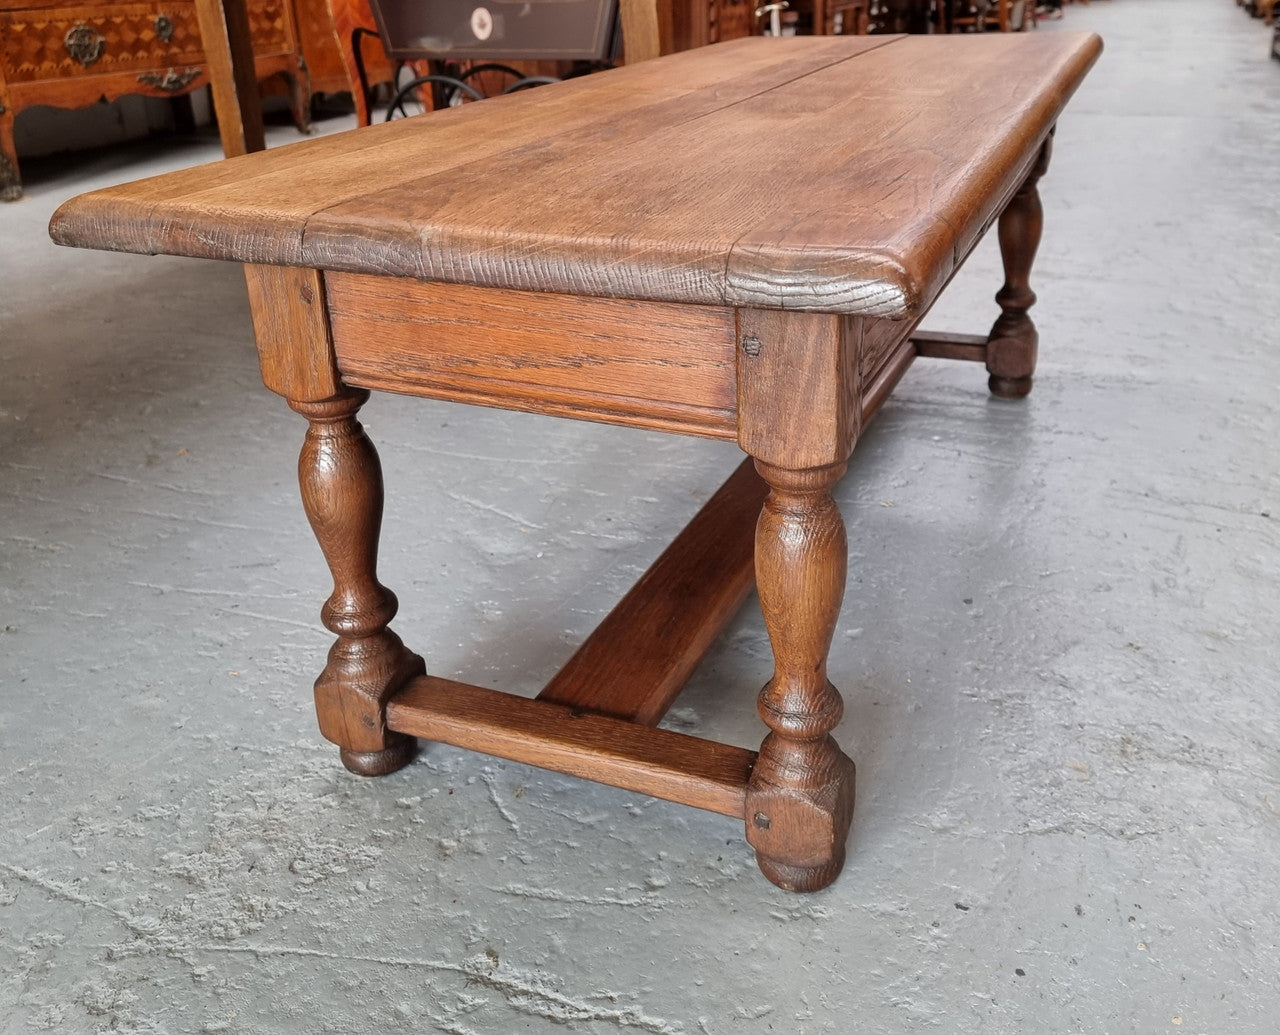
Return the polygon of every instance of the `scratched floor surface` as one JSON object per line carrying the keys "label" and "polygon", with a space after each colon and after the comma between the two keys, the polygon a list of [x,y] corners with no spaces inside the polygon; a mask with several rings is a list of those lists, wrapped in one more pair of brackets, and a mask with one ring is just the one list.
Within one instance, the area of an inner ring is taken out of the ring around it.
{"label": "scratched floor surface", "polygon": [[[0,1033],[455,1033],[1144,1033],[1272,1035],[1279,1010],[1280,758],[1275,632],[1280,623],[1279,324],[1280,64],[1266,60],[1267,33],[1228,0],[1118,0],[1079,6],[1041,30],[1098,29],[1109,49],[1061,123],[1054,165],[1043,184],[1048,228],[1036,274],[1043,357],[1035,394],[1023,405],[988,402],[980,370],[921,362],[870,429],[840,490],[853,561],[831,668],[848,704],[837,738],[859,764],[859,800],[847,870],[832,889],[806,898],[784,894],[761,878],[733,821],[445,747],[381,781],[349,776],[315,730],[308,688],[327,648],[316,615],[329,586],[297,500],[293,471],[303,422],[259,385],[240,271],[214,263],[55,250],[42,230],[56,203],[83,190],[214,157],[210,139],[127,148],[34,167],[27,200],[0,210]],[[533,694],[738,459],[729,445],[380,396],[364,411],[390,486],[382,573],[403,602],[398,629],[438,674]],[[752,696],[768,674],[768,645],[753,601],[705,664],[668,721],[676,727],[754,747],[761,735]],[[969,332],[989,325],[999,257],[988,242],[953,285],[930,325]]]}

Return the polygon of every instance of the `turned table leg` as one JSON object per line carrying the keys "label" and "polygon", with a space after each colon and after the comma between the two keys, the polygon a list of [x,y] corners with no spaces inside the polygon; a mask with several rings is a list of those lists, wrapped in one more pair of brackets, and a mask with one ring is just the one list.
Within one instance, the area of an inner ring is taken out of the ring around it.
{"label": "turned table leg", "polygon": [[355,415],[370,393],[347,389],[335,398],[318,402],[290,401],[290,406],[310,421],[299,462],[301,492],[306,513],[334,578],[334,590],[321,612],[324,625],[338,637],[330,650],[327,665],[315,684],[315,700],[322,735],[341,747],[341,760],[351,772],[372,776],[393,772],[413,759],[415,739],[386,729],[385,702],[405,681],[426,671],[422,659],[408,650],[388,625],[399,607],[395,595],[376,580],[376,559],[383,504],[380,459]]}
{"label": "turned table leg", "polygon": [[786,470],[757,460],[757,469],[771,488],[756,529],[756,568],[758,592],[775,659],[775,673],[759,695],[758,710],[771,731],[764,740],[748,786],[746,802],[746,837],[756,851],[759,867],[770,880],[789,891],[815,891],[833,882],[844,864],[846,839],[854,806],[854,765],[829,734],[841,718],[843,701],[826,674],[827,656],[842,601],[847,565],[847,542],[843,521],[829,490],[845,470],[845,463],[804,470]]}
{"label": "turned table leg", "polygon": [[1037,299],[1030,285],[1030,272],[1042,233],[1043,217],[1037,182],[1047,170],[1051,154],[1052,136],[1048,136],[1028,176],[998,218],[998,235],[1006,281],[995,297],[1002,310],[988,336],[986,363],[991,393],[1000,398],[1020,398],[1030,393],[1037,357],[1038,335],[1028,311]]}

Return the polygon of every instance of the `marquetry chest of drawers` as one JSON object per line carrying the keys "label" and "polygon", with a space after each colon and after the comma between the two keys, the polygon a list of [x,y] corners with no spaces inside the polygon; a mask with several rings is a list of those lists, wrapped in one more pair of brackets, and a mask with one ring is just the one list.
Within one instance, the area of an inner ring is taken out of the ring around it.
{"label": "marquetry chest of drawers", "polygon": [[[194,0],[101,0],[78,4],[55,0],[0,0],[0,197],[10,201],[22,195],[12,128],[18,112],[37,104],[76,108],[134,93],[166,98],[189,92],[209,82]],[[309,89],[290,0],[248,0],[258,79],[282,72],[290,81],[295,120],[306,124]]]}

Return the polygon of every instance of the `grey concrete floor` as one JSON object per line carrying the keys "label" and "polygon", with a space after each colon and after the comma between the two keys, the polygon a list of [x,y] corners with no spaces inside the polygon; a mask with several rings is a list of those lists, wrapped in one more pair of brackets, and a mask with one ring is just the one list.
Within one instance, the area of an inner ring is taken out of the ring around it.
{"label": "grey concrete floor", "polygon": [[[308,692],[328,644],[316,618],[329,583],[297,500],[293,471],[303,423],[259,384],[240,270],[228,265],[54,249],[43,231],[53,207],[75,192],[216,157],[212,139],[121,149],[35,169],[26,200],[0,211],[0,1032],[485,1033],[1261,1033],[1279,1031],[1280,721],[1277,716],[1280,326],[1280,65],[1266,60],[1267,33],[1228,0],[1117,0],[1074,7],[1043,31],[1098,29],[1109,49],[1064,118],[1044,192],[1048,226],[1036,275],[1043,356],[1035,394],[1021,405],[990,402],[978,368],[921,361],[872,425],[839,492],[852,540],[848,595],[830,666],[848,704],[837,738],[860,766],[849,866],[830,890],[788,896],[760,878],[737,822],[437,745],[406,770],[378,781],[349,776],[316,732]],[[533,694],[739,458],[730,445],[383,396],[364,410],[389,483],[382,576],[402,597],[397,629],[438,674]],[[668,721],[676,727],[754,747],[762,733],[752,701],[770,666],[767,641],[753,601],[700,670]],[[990,324],[999,257],[988,241],[949,290],[930,325],[974,332]]]}

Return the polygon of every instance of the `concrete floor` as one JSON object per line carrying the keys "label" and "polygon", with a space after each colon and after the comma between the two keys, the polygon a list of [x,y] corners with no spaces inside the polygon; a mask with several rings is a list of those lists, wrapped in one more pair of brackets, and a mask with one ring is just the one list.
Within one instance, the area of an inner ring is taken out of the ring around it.
{"label": "concrete floor", "polygon": [[[1275,634],[1280,618],[1280,353],[1274,345],[1280,318],[1280,65],[1266,60],[1267,33],[1228,0],[1120,0],[1075,7],[1041,31],[1100,30],[1109,50],[1061,122],[1054,164],[1042,185],[1048,225],[1036,276],[1043,357],[1035,393],[1021,405],[990,402],[977,367],[921,361],[874,422],[839,493],[851,532],[851,578],[830,669],[848,704],[837,738],[860,766],[849,866],[834,887],[808,898],[780,892],[760,876],[734,821],[437,745],[406,771],[375,781],[349,776],[315,730],[308,690],[329,642],[316,618],[329,583],[297,500],[293,471],[303,423],[259,384],[240,271],[230,265],[54,249],[43,232],[53,207],[76,192],[216,157],[212,138],[126,148],[29,169],[28,197],[0,214],[0,1032],[456,1033],[1150,1033],[1270,1035],[1280,1026],[1280,751]],[[382,576],[401,596],[400,632],[438,674],[533,694],[739,458],[730,445],[381,396],[364,410],[390,486]],[[762,733],[752,705],[770,658],[754,601],[709,658],[668,720],[676,727],[754,747]],[[1000,276],[994,242],[985,243],[938,307],[932,327],[984,331]]]}

